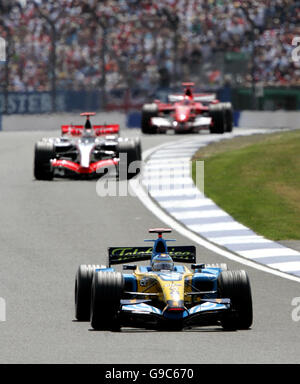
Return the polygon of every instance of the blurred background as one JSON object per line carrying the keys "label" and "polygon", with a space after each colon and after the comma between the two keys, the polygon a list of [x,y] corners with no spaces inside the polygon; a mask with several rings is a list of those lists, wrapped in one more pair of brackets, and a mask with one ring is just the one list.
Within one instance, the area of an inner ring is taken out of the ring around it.
{"label": "blurred background", "polygon": [[216,92],[222,101],[232,101],[236,110],[300,110],[300,61],[292,61],[293,38],[300,35],[300,1],[286,0],[237,1],[227,0],[64,0],[54,1],[34,0],[0,0],[0,36],[6,40],[6,61],[0,63],[0,97],[1,111],[5,114],[28,113],[70,112],[80,110],[138,110],[144,102],[158,98],[162,100],[172,91],[179,89],[182,81],[195,81],[198,90]]}

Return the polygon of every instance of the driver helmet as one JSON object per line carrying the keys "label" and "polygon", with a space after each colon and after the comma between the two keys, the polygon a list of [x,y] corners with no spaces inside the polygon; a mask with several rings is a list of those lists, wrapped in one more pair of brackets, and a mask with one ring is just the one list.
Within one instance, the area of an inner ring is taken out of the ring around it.
{"label": "driver helmet", "polygon": [[185,96],[191,98],[192,96],[192,90],[189,88],[187,88],[185,94]]}
{"label": "driver helmet", "polygon": [[92,125],[88,117],[84,127],[84,131],[87,136],[91,135],[92,133]]}
{"label": "driver helmet", "polygon": [[174,269],[174,263],[170,255],[166,254],[161,254],[157,256],[156,256],[152,259],[151,266],[153,271],[163,271],[161,270],[173,271]]}

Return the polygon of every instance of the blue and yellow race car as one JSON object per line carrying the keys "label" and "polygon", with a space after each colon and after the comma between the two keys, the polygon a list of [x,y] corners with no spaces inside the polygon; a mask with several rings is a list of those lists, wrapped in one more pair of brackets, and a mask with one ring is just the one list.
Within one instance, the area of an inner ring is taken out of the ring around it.
{"label": "blue and yellow race car", "polygon": [[[108,249],[108,266],[90,265],[81,265],[78,270],[75,283],[75,316],[78,321],[91,321],[92,328],[99,330],[118,330],[122,327],[135,327],[180,330],[186,327],[220,325],[226,330],[247,329],[251,327],[253,318],[251,289],[248,274],[244,271],[228,271],[226,264],[196,264],[196,251],[194,246],[168,246],[167,243],[175,240],[168,240],[163,238],[163,234],[171,232],[170,228],[149,229],[149,233],[158,233],[158,239],[144,241],[155,243],[150,247],[114,247]],[[123,269],[126,273],[117,272],[112,266],[117,264],[123,264]],[[145,266],[137,265],[132,263],[150,260],[150,265]],[[174,262],[191,263],[191,269],[184,265],[175,265]]]}

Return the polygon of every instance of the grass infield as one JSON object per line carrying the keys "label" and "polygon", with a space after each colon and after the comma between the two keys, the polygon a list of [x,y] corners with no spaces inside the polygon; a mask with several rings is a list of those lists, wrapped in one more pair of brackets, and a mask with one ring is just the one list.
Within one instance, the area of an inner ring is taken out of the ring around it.
{"label": "grass infield", "polygon": [[[194,161],[199,160],[205,160],[205,195],[213,200],[223,209],[231,215],[239,222],[254,230],[255,232],[273,240],[300,240],[300,130],[295,131],[245,137],[240,137],[207,146],[199,151],[194,157]],[[193,169],[193,179],[196,176]]]}

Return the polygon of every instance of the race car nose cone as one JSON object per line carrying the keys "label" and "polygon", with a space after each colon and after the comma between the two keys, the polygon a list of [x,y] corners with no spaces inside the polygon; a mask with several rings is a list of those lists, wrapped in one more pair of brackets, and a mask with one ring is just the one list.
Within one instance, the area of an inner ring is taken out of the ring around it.
{"label": "race car nose cone", "polygon": [[175,302],[169,301],[167,305],[163,311],[163,316],[168,319],[178,319],[183,318],[187,315],[187,311],[182,302]]}
{"label": "race car nose cone", "polygon": [[77,147],[79,147],[80,155],[80,166],[84,168],[89,168],[90,164],[90,156],[92,151],[94,147],[94,143],[82,143]]}

